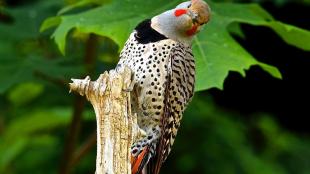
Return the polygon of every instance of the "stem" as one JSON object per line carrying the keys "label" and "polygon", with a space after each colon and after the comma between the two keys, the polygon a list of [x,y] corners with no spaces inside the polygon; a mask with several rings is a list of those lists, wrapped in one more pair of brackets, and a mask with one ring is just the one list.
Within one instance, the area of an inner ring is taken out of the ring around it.
{"label": "stem", "polygon": [[[60,165],[59,174],[69,174],[71,169],[72,165],[70,165],[73,157],[76,141],[78,137],[81,123],[81,117],[84,110],[85,101],[82,97],[77,97],[74,102],[74,108],[72,120],[71,122],[69,131],[67,137],[65,141],[65,146],[62,159]],[[94,70],[94,65],[96,57],[97,47],[97,36],[93,34],[90,34],[85,46],[85,52],[84,59],[86,71],[87,74],[91,74]]]}
{"label": "stem", "polygon": [[69,161],[73,160],[72,159],[73,154],[76,140],[77,140],[79,134],[81,119],[82,113],[84,109],[85,101],[82,97],[78,96],[76,96],[74,103],[74,108],[73,115],[68,134],[66,138],[66,142],[63,155],[63,158],[61,162],[60,167],[59,174],[66,174],[70,173],[70,168]]}
{"label": "stem", "polygon": [[66,87],[68,86],[65,80],[61,79],[55,78],[44,73],[39,71],[34,71],[34,76],[35,76],[42,79],[50,82],[56,85],[61,87],[62,89],[65,85]]}
{"label": "stem", "polygon": [[88,40],[87,38],[86,45],[85,58],[84,60],[86,68],[86,71],[88,75],[92,74],[95,69],[95,63],[98,43],[98,37],[94,34],[90,34]]}

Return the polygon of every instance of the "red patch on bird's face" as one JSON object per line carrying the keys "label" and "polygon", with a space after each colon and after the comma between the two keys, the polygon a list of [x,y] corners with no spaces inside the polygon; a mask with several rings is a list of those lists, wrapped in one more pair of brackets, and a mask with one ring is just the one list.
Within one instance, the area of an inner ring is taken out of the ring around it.
{"label": "red patch on bird's face", "polygon": [[177,18],[178,17],[182,15],[187,13],[187,10],[185,9],[178,9],[176,10],[175,10],[174,14]]}
{"label": "red patch on bird's face", "polygon": [[193,25],[193,26],[190,30],[186,31],[186,34],[189,36],[193,36],[197,31],[198,27],[195,25]]}

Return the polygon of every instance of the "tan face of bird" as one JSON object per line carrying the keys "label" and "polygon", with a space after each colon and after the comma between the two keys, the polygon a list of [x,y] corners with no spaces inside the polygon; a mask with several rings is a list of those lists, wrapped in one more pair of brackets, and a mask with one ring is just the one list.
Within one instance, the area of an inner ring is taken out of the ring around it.
{"label": "tan face of bird", "polygon": [[186,35],[188,36],[192,36],[199,32],[202,26],[208,22],[210,18],[210,14],[211,12],[209,7],[207,3],[202,0],[192,0],[187,8],[179,8],[177,7],[174,12],[175,17],[178,19],[179,23],[180,30],[184,30]]}
{"label": "tan face of bird", "polygon": [[191,0],[192,3],[189,9],[191,11],[195,14],[197,14],[196,19],[195,17],[194,22],[198,22],[196,23],[200,25],[206,24],[209,21],[210,17],[210,8],[207,3],[202,0]]}
{"label": "tan face of bird", "polygon": [[211,11],[207,3],[202,0],[192,0],[190,1],[184,2],[175,7],[175,8],[162,13],[152,18],[151,27],[168,38],[187,44],[191,44],[193,36],[200,31],[201,27],[209,21]]}

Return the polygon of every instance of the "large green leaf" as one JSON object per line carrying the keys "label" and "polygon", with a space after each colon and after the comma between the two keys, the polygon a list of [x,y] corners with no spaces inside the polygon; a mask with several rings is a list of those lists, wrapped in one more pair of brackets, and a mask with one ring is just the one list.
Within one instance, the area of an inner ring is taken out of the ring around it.
{"label": "large green leaf", "polygon": [[72,10],[76,8],[83,7],[89,5],[99,5],[104,3],[108,0],[80,0],[72,4],[70,4],[67,6],[66,6],[59,11],[58,14],[62,14]]}
{"label": "large green leaf", "polygon": [[[258,61],[233,39],[229,33],[228,26],[235,23],[244,23],[268,27],[274,30],[285,42],[289,44],[305,50],[310,50],[310,44],[310,32],[305,30],[276,21],[265,11],[257,5],[249,4],[244,5],[236,4],[210,3],[213,10],[211,22],[206,27],[195,39],[193,47],[195,56],[197,61],[197,82],[196,90],[202,90],[214,87],[223,88],[223,82],[230,71],[237,71],[244,75],[246,70],[254,65],[258,65],[275,77],[281,78],[281,75],[277,68],[265,64]],[[81,13],[73,15],[56,16],[45,21],[41,27],[42,31],[59,22],[59,24],[52,36],[63,54],[65,52],[66,38],[70,30],[76,29],[82,32],[91,33],[109,37],[115,41],[118,45],[122,46],[137,23],[146,18],[149,18],[157,14],[173,7],[181,1],[176,0],[170,1],[160,0],[155,3],[153,1],[135,0],[129,0],[125,1],[115,0],[113,3]]]}

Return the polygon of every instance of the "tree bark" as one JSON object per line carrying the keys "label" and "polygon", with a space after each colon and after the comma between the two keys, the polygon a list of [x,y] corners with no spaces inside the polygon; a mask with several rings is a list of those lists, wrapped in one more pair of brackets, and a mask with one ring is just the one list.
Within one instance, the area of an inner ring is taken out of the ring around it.
{"label": "tree bark", "polygon": [[99,78],[95,81],[91,81],[88,76],[84,79],[72,79],[73,83],[70,83],[70,91],[75,91],[84,96],[90,101],[94,109],[96,115],[97,129],[97,147],[96,170],[96,174],[131,174],[131,165],[130,161],[131,157],[130,148],[135,139],[145,135],[143,131],[140,130],[137,124],[137,119],[136,114],[131,114],[130,94],[129,89],[131,85],[131,72],[129,68],[124,68],[123,72],[117,72],[114,70],[101,74]]}

